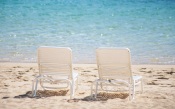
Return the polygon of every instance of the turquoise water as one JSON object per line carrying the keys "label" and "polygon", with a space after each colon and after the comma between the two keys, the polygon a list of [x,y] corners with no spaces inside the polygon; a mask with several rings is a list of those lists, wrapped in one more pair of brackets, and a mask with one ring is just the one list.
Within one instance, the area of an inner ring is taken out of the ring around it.
{"label": "turquoise water", "polygon": [[74,63],[95,63],[95,49],[99,47],[126,47],[130,48],[132,57],[132,64],[175,64],[175,0],[0,0],[0,62],[36,62],[36,51],[39,46],[63,46],[70,47],[73,51],[73,59]]}

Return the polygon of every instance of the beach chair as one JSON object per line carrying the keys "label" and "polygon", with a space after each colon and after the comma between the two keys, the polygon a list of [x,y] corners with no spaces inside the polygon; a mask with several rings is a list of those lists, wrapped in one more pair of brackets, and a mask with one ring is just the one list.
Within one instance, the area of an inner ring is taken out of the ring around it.
{"label": "beach chair", "polygon": [[[93,96],[95,92],[95,98],[97,97],[98,87],[100,85],[102,90],[107,91],[117,91],[116,89],[112,90],[114,89],[109,90],[108,87],[108,86],[112,87],[117,86],[118,88],[118,84],[120,87],[121,85],[126,87],[129,91],[129,98],[130,100],[134,99],[135,93],[135,86],[139,84],[141,84],[141,91],[139,92],[143,92],[143,87],[142,76],[134,76],[132,73],[131,69],[130,50],[127,48],[98,48],[96,51],[97,66],[98,68],[99,79],[96,80],[92,83],[91,88],[91,96]],[[95,89],[94,87],[95,85]]]}
{"label": "beach chair", "polygon": [[[70,98],[71,100],[74,95],[76,87],[77,89],[78,83],[78,73],[72,72],[72,52],[70,48],[62,47],[39,47],[38,50],[38,59],[39,75],[34,79],[32,87],[32,96],[35,97],[36,95],[38,84],[39,83],[42,88],[46,90],[51,89],[49,90],[56,89],[66,88],[70,87]],[[50,84],[47,84],[48,83]]]}

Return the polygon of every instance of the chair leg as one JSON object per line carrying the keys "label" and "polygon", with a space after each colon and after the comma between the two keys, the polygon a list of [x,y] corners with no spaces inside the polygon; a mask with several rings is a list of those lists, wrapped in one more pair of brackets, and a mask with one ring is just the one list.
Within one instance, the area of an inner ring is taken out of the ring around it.
{"label": "chair leg", "polygon": [[34,95],[35,85],[35,80],[33,80],[32,85],[32,97]]}
{"label": "chair leg", "polygon": [[73,97],[75,93],[75,87],[76,89],[75,85],[76,87],[75,81],[73,79],[72,84],[73,88],[72,86],[73,91],[71,92],[73,92],[72,95]]}
{"label": "chair leg", "polygon": [[133,87],[129,86],[129,100],[132,100],[132,88]]}
{"label": "chair leg", "polygon": [[143,93],[143,79],[141,79],[141,93]]}
{"label": "chair leg", "polygon": [[35,97],[36,95],[38,83],[38,79],[35,79],[37,80],[33,80],[37,82],[35,82],[35,86],[34,87],[34,82],[33,82],[33,86],[34,90],[33,91],[35,92],[32,92],[32,96]]}
{"label": "chair leg", "polygon": [[132,93],[132,99],[136,98],[135,97],[135,80],[134,79],[133,84],[132,88],[133,86]]}
{"label": "chair leg", "polygon": [[70,99],[74,98],[73,97],[73,86],[71,82],[69,82],[70,84]]}
{"label": "chair leg", "polygon": [[100,83],[100,86],[102,90],[104,90],[103,87],[102,83]]}
{"label": "chair leg", "polygon": [[95,99],[97,97],[98,87],[98,81],[96,81],[96,85],[95,94]]}
{"label": "chair leg", "polygon": [[91,87],[91,97],[93,97],[93,88],[94,82],[92,82]]}
{"label": "chair leg", "polygon": [[43,85],[43,83],[40,79],[39,83],[40,81],[40,85],[45,91],[46,89]]}
{"label": "chair leg", "polygon": [[77,76],[76,83],[76,91],[78,88],[78,78]]}

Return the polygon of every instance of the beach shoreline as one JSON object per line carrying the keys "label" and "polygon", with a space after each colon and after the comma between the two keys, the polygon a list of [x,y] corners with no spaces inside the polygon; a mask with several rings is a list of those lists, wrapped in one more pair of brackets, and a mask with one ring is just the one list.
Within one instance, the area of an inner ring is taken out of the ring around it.
{"label": "beach shoreline", "polygon": [[[116,109],[129,108],[140,109],[140,108],[144,109],[148,109],[152,108],[157,109],[171,109],[175,108],[175,100],[174,102],[175,96],[175,65],[132,65],[132,70],[134,75],[139,75],[143,76],[144,84],[144,93],[142,94],[136,93],[136,97],[133,101],[129,101],[128,97],[126,98],[120,98],[120,97],[104,99],[95,100],[89,99],[90,95],[90,88],[91,84],[94,80],[98,78],[98,72],[96,64],[73,64],[73,71],[79,73],[79,79],[78,88],[75,93],[74,99],[70,100],[69,97],[70,97],[68,92],[65,96],[55,96],[51,95],[46,97],[34,98],[27,96],[27,92],[30,92],[32,89],[32,81],[37,74],[38,74],[38,70],[37,63],[2,63],[1,61],[0,66],[0,108],[3,109],[22,109],[20,108],[27,109],[33,109],[37,108],[48,109],[70,109],[68,108],[75,109],[90,109],[94,108],[103,109]],[[38,90],[43,90],[40,86]]]}

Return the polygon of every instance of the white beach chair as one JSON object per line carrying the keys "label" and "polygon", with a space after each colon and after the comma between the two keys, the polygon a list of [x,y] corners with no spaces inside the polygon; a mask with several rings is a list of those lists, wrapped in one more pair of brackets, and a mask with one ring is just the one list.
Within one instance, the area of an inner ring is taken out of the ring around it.
{"label": "white beach chair", "polygon": [[[119,84],[126,87],[127,88],[128,86],[129,92],[129,98],[130,100],[134,99],[135,93],[135,86],[140,83],[141,83],[141,92],[143,92],[143,87],[142,76],[133,76],[131,69],[130,54],[130,50],[127,48],[98,48],[96,51],[97,64],[99,76],[99,79],[95,80],[92,84],[91,89],[91,95],[92,97],[95,90],[95,97],[96,99],[98,88],[99,83],[100,85],[102,90],[109,91],[117,91],[115,90],[108,90],[108,86],[112,87],[115,86],[119,85]],[[95,88],[94,90],[94,86],[95,84]]]}
{"label": "white beach chair", "polygon": [[[70,98],[71,100],[74,95],[75,91],[75,87],[78,86],[78,73],[72,72],[72,52],[70,48],[62,47],[39,47],[38,50],[38,59],[39,75],[34,79],[32,89],[32,93],[33,97],[36,96],[38,82],[40,82],[41,87],[45,89],[53,89],[66,88],[70,86]],[[59,84],[61,83],[63,85],[59,86],[54,86],[54,84],[60,85]],[[49,85],[45,85],[48,83],[49,83]],[[53,83],[53,88],[52,86]]]}

